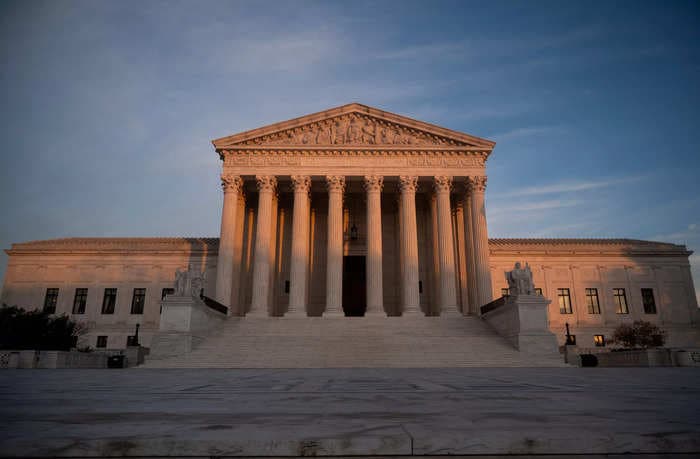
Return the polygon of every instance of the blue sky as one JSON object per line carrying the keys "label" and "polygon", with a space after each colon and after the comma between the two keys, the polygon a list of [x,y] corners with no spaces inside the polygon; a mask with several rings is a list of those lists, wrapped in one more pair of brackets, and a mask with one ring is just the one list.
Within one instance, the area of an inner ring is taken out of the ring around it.
{"label": "blue sky", "polygon": [[[351,102],[358,102],[497,141],[488,163],[487,203],[491,237],[625,237],[669,241],[700,250],[700,8],[698,1],[642,2],[567,1],[277,2],[5,1],[0,4],[1,103],[0,120],[0,246],[7,249],[12,242],[70,236],[218,236],[222,196],[218,183],[219,161],[210,144],[211,139]],[[696,285],[700,286],[700,257],[692,255]],[[6,257],[2,254],[0,275],[4,274]]]}

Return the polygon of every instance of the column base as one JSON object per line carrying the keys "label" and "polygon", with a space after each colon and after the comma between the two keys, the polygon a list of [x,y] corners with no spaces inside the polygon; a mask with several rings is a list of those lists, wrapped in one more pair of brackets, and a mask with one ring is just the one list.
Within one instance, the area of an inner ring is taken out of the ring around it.
{"label": "column base", "polygon": [[366,313],[365,311],[364,317],[388,317],[388,316],[385,312],[373,311],[367,311]]}
{"label": "column base", "polygon": [[306,312],[296,311],[292,311],[294,312],[286,312],[283,316],[283,317],[288,318],[301,318],[306,317],[308,316]]}
{"label": "column base", "polygon": [[408,311],[403,311],[401,315],[403,317],[418,317],[426,315],[420,310],[406,310]]}
{"label": "column base", "polygon": [[249,312],[243,317],[248,318],[268,318],[272,316],[267,312],[259,312],[255,311],[253,312]]}
{"label": "column base", "polygon": [[455,307],[448,307],[450,308],[445,308],[440,310],[439,316],[442,317],[461,317],[462,313]]}
{"label": "column base", "polygon": [[324,311],[321,316],[325,318],[329,317],[334,318],[341,317],[345,317],[345,313],[342,309],[340,310],[336,310]]}

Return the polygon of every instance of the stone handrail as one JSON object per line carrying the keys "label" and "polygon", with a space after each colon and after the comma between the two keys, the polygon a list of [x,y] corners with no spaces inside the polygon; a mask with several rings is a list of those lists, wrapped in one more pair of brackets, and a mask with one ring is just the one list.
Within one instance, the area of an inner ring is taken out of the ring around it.
{"label": "stone handrail", "polygon": [[213,310],[225,315],[228,315],[228,307],[222,304],[211,298],[201,294],[200,298],[206,306]]}
{"label": "stone handrail", "polygon": [[494,310],[504,305],[508,297],[507,296],[503,296],[481,307],[481,313],[482,315]]}

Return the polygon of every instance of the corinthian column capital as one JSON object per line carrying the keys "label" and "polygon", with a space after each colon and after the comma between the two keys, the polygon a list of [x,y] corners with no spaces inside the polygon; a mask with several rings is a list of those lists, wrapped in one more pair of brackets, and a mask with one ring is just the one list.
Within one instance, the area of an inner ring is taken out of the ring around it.
{"label": "corinthian column capital", "polygon": [[383,185],[383,176],[373,175],[364,176],[364,187],[365,191],[370,192],[381,192]]}
{"label": "corinthian column capital", "polygon": [[343,176],[333,175],[335,176],[326,176],[326,184],[328,192],[344,192],[345,186],[345,177]]}
{"label": "corinthian column capital", "polygon": [[228,173],[223,173],[221,176],[221,185],[224,193],[233,192],[239,192],[242,186],[243,181],[239,175],[232,174]]}
{"label": "corinthian column capital", "polygon": [[449,193],[451,189],[452,185],[452,177],[448,176],[434,176],[434,188],[436,193]]}
{"label": "corinthian column capital", "polygon": [[277,180],[275,176],[256,176],[256,183],[258,191],[267,191],[274,192],[277,184]]}
{"label": "corinthian column capital", "polygon": [[309,192],[311,184],[311,179],[309,176],[297,175],[292,175],[291,178],[293,191],[298,192]]}
{"label": "corinthian column capital", "polygon": [[486,189],[487,181],[487,176],[472,176],[468,177],[467,184],[468,188],[470,192],[475,192],[484,193]]}
{"label": "corinthian column capital", "polygon": [[399,176],[399,188],[402,193],[407,192],[416,192],[418,180],[418,176]]}

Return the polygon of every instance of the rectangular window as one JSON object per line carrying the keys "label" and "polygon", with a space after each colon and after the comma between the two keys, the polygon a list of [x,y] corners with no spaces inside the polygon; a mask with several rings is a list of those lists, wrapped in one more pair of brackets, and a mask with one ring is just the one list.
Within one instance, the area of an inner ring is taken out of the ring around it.
{"label": "rectangular window", "polygon": [[106,348],[107,346],[107,336],[102,335],[97,337],[96,346],[96,348]]}
{"label": "rectangular window", "polygon": [[88,288],[76,288],[73,307],[72,314],[84,314],[86,308],[87,296]]}
{"label": "rectangular window", "polygon": [[284,292],[285,294],[289,294],[290,292],[290,281],[288,280],[285,281]]}
{"label": "rectangular window", "polygon": [[422,294],[423,292],[423,285],[421,280],[419,280],[419,294]]}
{"label": "rectangular window", "polygon": [[644,314],[656,314],[657,312],[653,293],[653,289],[649,288],[642,288],[641,291],[643,304]]}
{"label": "rectangular window", "polygon": [[174,294],[174,288],[163,288],[162,291],[161,296],[161,300],[165,299],[166,296]]}
{"label": "rectangular window", "polygon": [[505,297],[505,296],[509,296],[509,289],[507,288],[502,288],[501,291],[501,295]]}
{"label": "rectangular window", "polygon": [[600,309],[598,293],[596,288],[586,288],[585,290],[588,312],[590,314],[599,314],[601,313]]}
{"label": "rectangular window", "polygon": [[131,314],[143,314],[145,302],[146,290],[145,288],[134,288],[133,293],[131,308]]}
{"label": "rectangular window", "polygon": [[146,303],[146,288],[134,288],[134,296],[131,297],[131,314],[143,314],[143,307]]}
{"label": "rectangular window", "polygon": [[604,347],[605,345],[605,336],[603,335],[594,335],[594,343],[596,347]]}
{"label": "rectangular window", "polygon": [[136,336],[134,335],[128,335],[127,338],[127,346],[134,346],[138,345],[137,341],[136,340]]}
{"label": "rectangular window", "polygon": [[616,314],[628,314],[629,312],[626,298],[625,289],[623,288],[614,288],[613,290],[615,305],[616,303]]}
{"label": "rectangular window", "polygon": [[102,314],[114,314],[115,310],[116,302],[117,288],[105,288],[104,293],[102,309]]}
{"label": "rectangular window", "polygon": [[540,288],[536,288],[534,289],[536,294],[542,296],[543,294],[542,289]]}
{"label": "rectangular window", "polygon": [[562,288],[558,289],[557,288],[559,305],[561,314],[572,314],[572,309],[570,296],[570,292],[568,288]]}
{"label": "rectangular window", "polygon": [[47,288],[44,302],[43,311],[53,315],[56,311],[59,289],[58,288]]}

